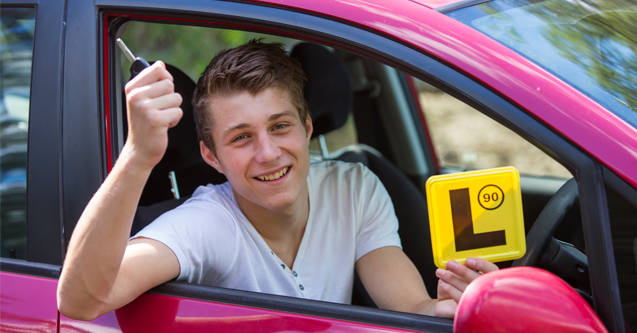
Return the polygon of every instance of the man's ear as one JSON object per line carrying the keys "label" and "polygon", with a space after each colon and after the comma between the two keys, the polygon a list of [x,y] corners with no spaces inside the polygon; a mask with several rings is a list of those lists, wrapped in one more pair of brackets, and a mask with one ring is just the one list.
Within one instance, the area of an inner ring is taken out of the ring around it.
{"label": "man's ear", "polygon": [[313,127],[312,120],[309,114],[306,117],[305,123],[306,123],[307,134],[307,139],[308,145],[312,136],[313,131]]}
{"label": "man's ear", "polygon": [[205,162],[214,168],[220,173],[222,174],[224,173],[218,160],[215,155],[215,153],[210,150],[204,143],[203,141],[200,141],[200,149],[201,155]]}

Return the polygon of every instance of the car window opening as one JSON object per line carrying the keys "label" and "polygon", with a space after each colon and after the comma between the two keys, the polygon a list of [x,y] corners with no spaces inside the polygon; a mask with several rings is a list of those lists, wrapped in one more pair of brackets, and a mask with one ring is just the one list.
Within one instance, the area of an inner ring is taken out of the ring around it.
{"label": "car window opening", "polygon": [[[410,153],[410,148],[397,146],[387,127],[392,123],[393,111],[400,106],[390,103],[392,89],[387,88],[382,66],[373,61],[320,46],[301,43],[330,53],[336,63],[340,64],[351,95],[343,97],[346,101],[332,110],[315,112],[326,99],[323,95],[314,102],[308,101],[315,124],[315,132],[310,143],[310,152],[313,159],[332,159],[366,164],[380,178],[392,198],[400,226],[399,231],[405,253],[410,257],[422,275],[431,296],[436,294],[437,277],[435,278],[428,224],[422,222],[422,216],[428,216],[426,198],[419,184],[414,184],[401,168],[396,159]],[[152,173],[142,195],[131,233],[133,235],[164,212],[176,207],[189,198],[198,186],[206,183],[219,184],[227,181],[223,175],[215,172],[201,159],[191,113],[190,97],[195,85],[195,80],[211,56],[221,49],[234,46],[261,35],[240,31],[170,25],[155,23],[129,22],[122,36],[131,49],[149,59],[160,59],[165,62],[175,81],[175,90],[185,96],[181,107],[185,113],[179,125],[169,132],[169,146],[164,157]],[[537,202],[530,200],[529,216],[525,216],[527,231],[548,199],[570,175],[568,171],[524,140],[493,121],[484,121],[484,125],[475,126],[485,116],[426,83],[417,81],[419,97],[438,157],[444,172],[460,171],[509,165],[515,165],[524,173],[539,176],[536,180],[552,183],[553,192],[542,194],[543,199]],[[576,213],[571,213],[556,233],[556,238],[561,236],[582,251],[581,221]],[[353,304],[376,306],[356,276]],[[266,36],[266,40],[281,41],[291,53],[300,42],[275,36]],[[154,42],[149,36],[158,35],[171,40],[175,45],[168,49]],[[125,106],[122,102],[119,129],[121,137],[126,137]],[[182,198],[175,199],[169,172],[174,174]],[[128,67],[122,64],[120,77],[123,83],[129,78]],[[563,231],[574,227],[581,231],[575,233]],[[457,132],[476,137],[456,137]],[[205,39],[205,47],[193,46]],[[504,262],[501,267],[508,267],[512,262]],[[505,141],[516,141],[508,145],[501,145]],[[477,133],[478,127],[485,132]]]}

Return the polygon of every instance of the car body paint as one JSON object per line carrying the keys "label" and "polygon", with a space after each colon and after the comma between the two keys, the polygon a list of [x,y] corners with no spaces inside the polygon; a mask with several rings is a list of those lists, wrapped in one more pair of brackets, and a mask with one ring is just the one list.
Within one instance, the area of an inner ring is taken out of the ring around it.
{"label": "car body paint", "polygon": [[57,320],[58,314],[57,310],[56,293],[58,281],[53,279],[2,272],[0,274],[0,332],[52,332],[57,331]]}
{"label": "car body paint", "polygon": [[68,318],[60,314],[59,321],[60,332],[68,333],[79,332],[93,332],[114,333],[123,331],[120,327],[114,312],[110,312],[90,321],[81,321]]}
{"label": "car body paint", "polygon": [[327,318],[316,317],[285,312],[191,299],[151,293],[147,293],[140,296],[134,301],[118,310],[104,315],[90,322],[79,321],[60,316],[60,328],[62,332],[78,332],[93,331],[116,332],[208,332],[212,329],[221,332],[282,332],[286,331],[305,332],[411,332],[414,331],[360,323],[355,323]]}

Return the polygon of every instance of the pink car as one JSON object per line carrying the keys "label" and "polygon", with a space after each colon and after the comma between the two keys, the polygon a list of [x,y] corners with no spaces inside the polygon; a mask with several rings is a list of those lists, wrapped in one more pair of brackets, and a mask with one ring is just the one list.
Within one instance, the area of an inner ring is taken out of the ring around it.
{"label": "pink car", "polygon": [[[615,0],[386,0],[247,0],[243,1],[161,0],[3,0],[1,5],[0,172],[1,219],[0,332],[158,332],[169,331],[322,332],[362,331],[393,332],[637,332],[637,4]],[[424,183],[432,175],[511,165],[520,170],[527,253],[522,259],[497,264],[503,269],[480,277],[469,286],[459,303],[454,320],[377,309],[359,279],[354,282],[351,305],[168,281],[124,307],[87,323],[66,318],[57,311],[56,288],[69,238],[83,209],[112,167],[128,134],[123,89],[130,64],[115,45],[120,36],[137,56],[166,62],[175,80],[176,90],[184,96],[184,118],[169,134],[169,148],[144,188],[131,235],[189,197],[199,185],[226,181],[200,159],[189,100],[198,76],[214,53],[256,37],[283,42],[302,64],[309,78],[305,93],[315,125],[312,158],[364,163],[379,177],[391,195],[399,222],[403,249],[421,273],[431,296],[436,297],[436,281]]]}

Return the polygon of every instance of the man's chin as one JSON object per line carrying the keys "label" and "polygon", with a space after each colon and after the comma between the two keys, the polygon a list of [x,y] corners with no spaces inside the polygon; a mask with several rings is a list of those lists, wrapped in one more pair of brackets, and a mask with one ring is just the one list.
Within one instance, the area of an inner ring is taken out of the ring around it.
{"label": "man's chin", "polygon": [[289,210],[292,211],[299,197],[299,194],[285,193],[261,193],[257,196],[242,196],[235,191],[235,197],[237,201],[242,209],[248,209],[254,211],[260,211],[265,214],[268,211],[275,213],[284,213]]}
{"label": "man's chin", "polygon": [[291,197],[287,196],[283,198],[279,198],[275,197],[270,199],[274,199],[264,203],[263,207],[271,211],[275,212],[284,213],[288,210],[292,210],[299,196]]}

